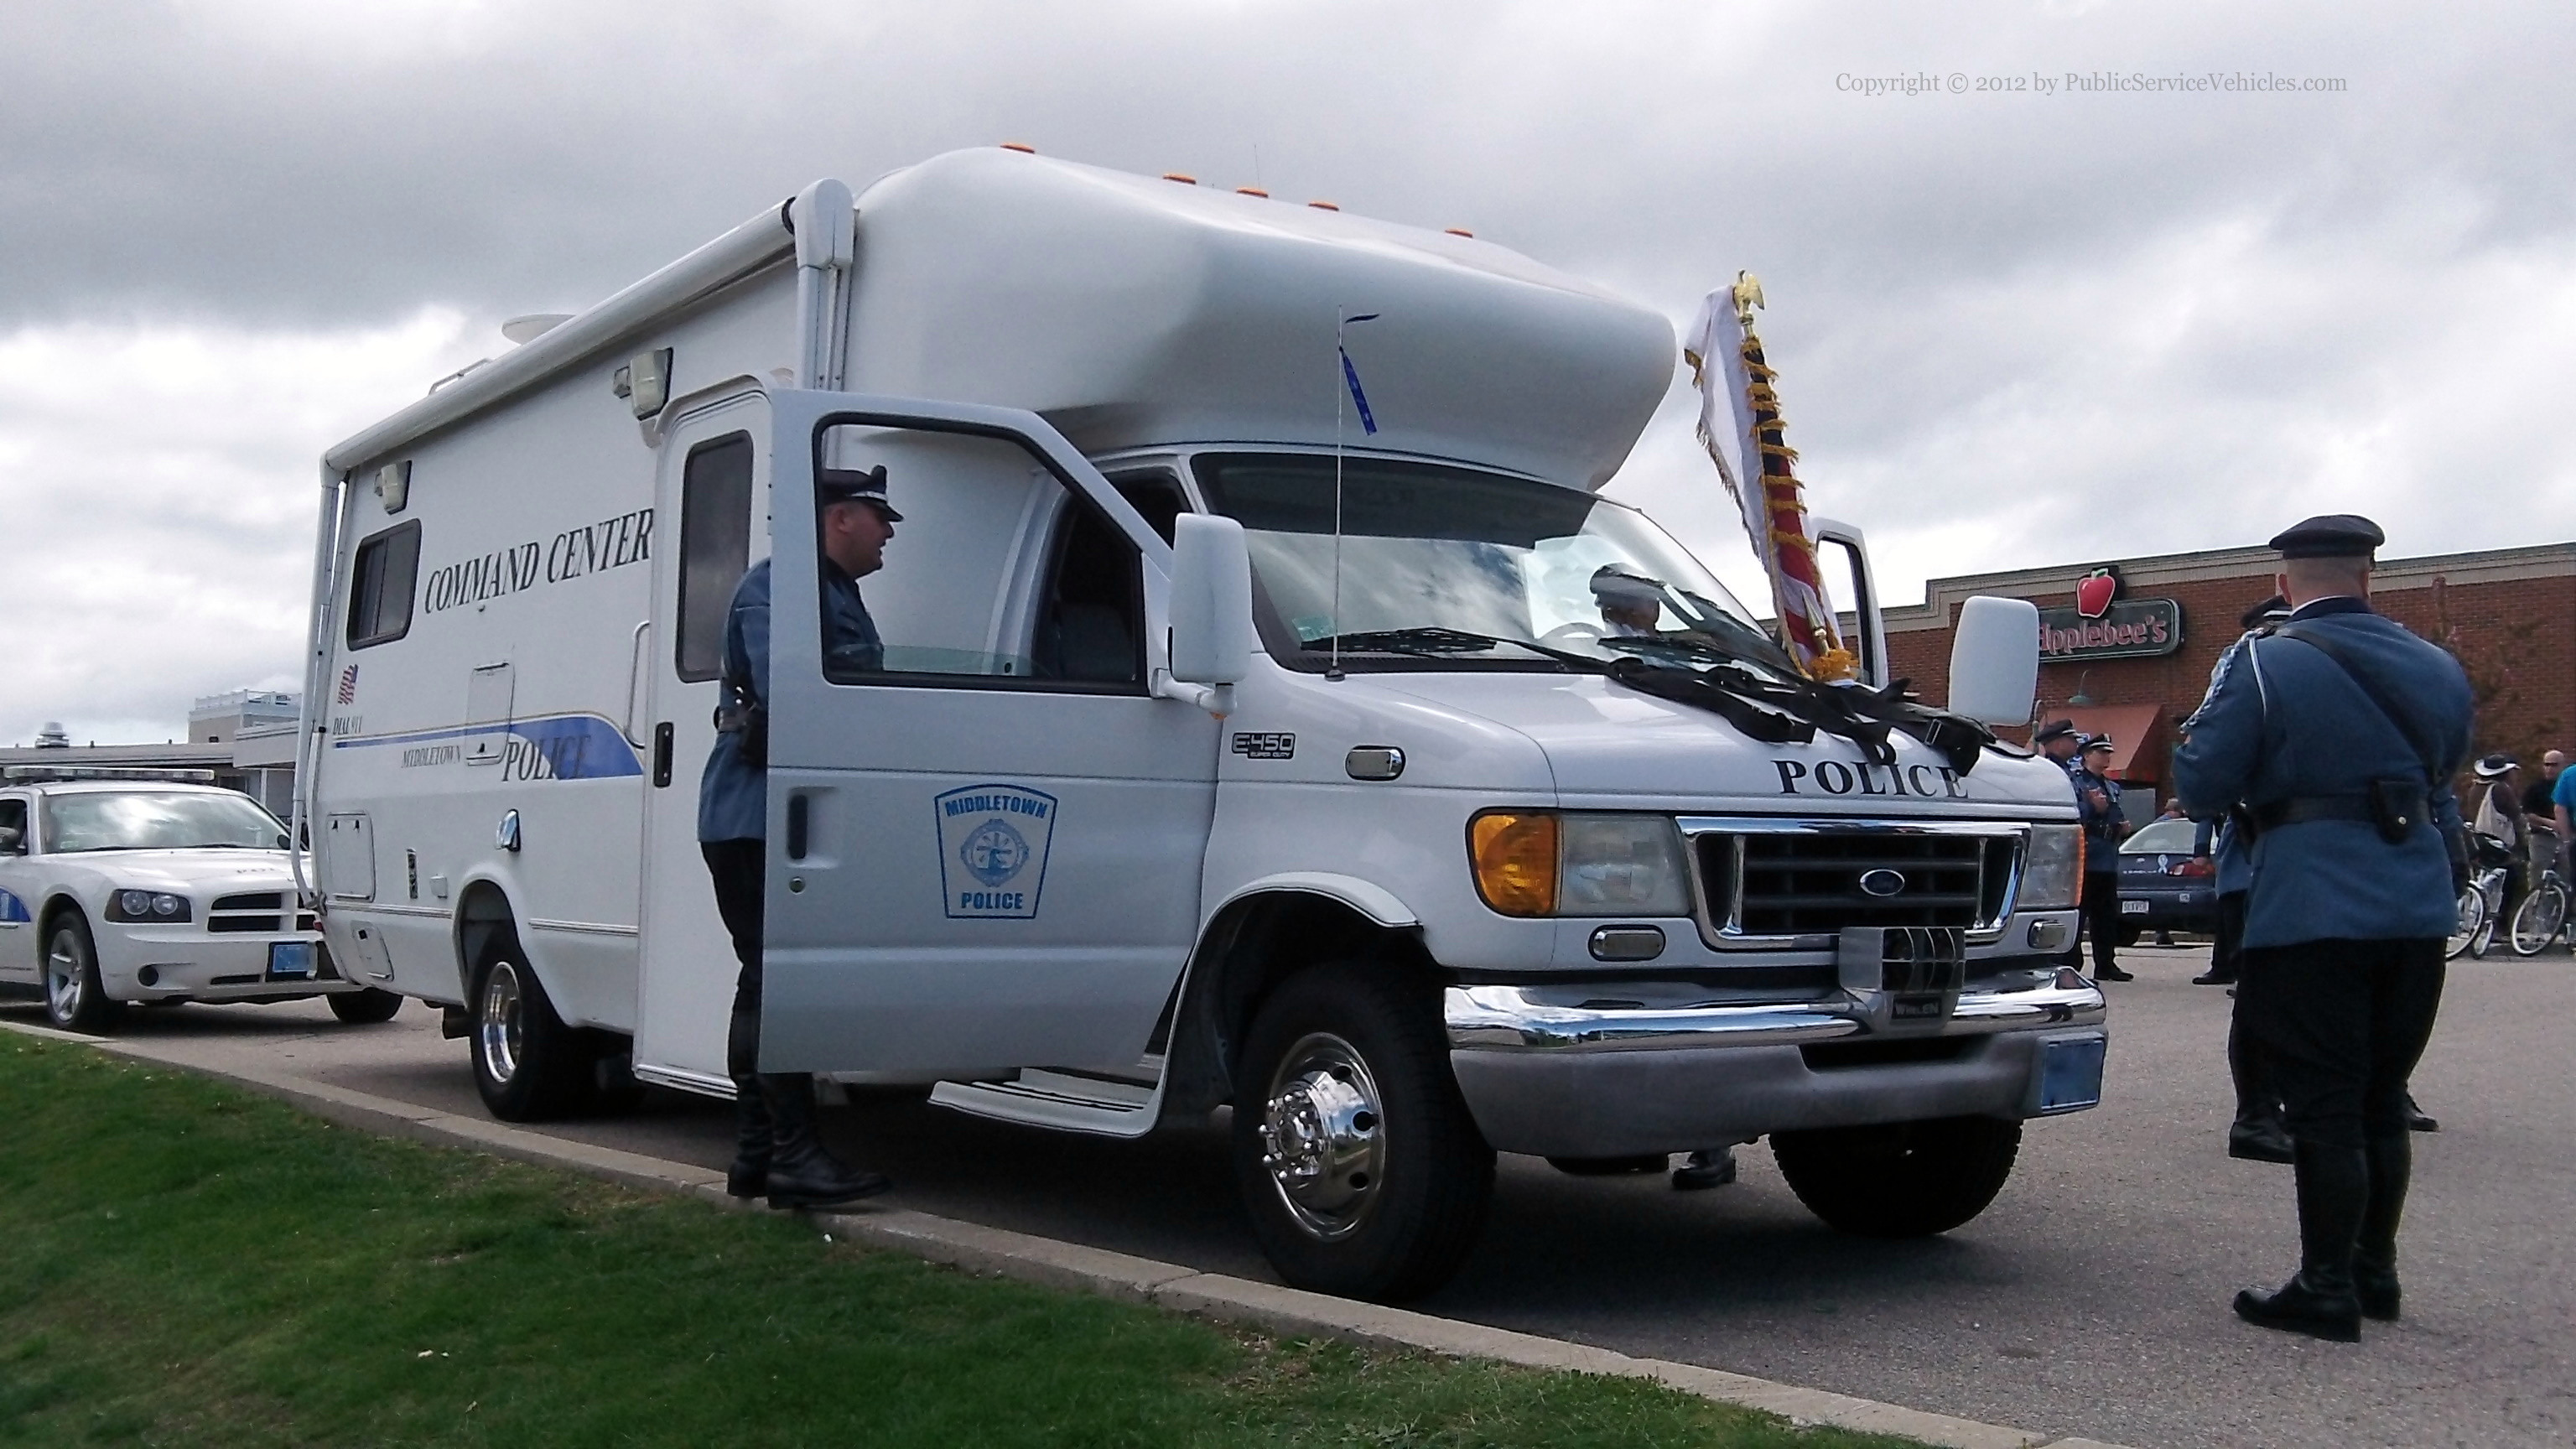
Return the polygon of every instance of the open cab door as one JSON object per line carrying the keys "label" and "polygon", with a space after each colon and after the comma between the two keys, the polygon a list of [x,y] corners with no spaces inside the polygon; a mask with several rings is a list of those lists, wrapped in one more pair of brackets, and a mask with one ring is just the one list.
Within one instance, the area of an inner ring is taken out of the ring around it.
{"label": "open cab door", "polygon": [[[1162,668],[1172,549],[1116,489],[1037,414],[1011,409],[810,392],[774,392],[772,610],[762,1070],[866,1073],[877,1079],[985,1083],[978,1091],[1065,1095],[1093,1117],[1122,1103],[1145,1119],[1156,1073],[1148,1042],[1185,966],[1198,929],[1202,858],[1213,814],[1219,735],[1207,710],[1154,692]],[[897,522],[880,567],[854,578],[823,551],[817,471],[881,468]],[[853,628],[847,594],[855,587],[866,627]],[[1087,1119],[1055,1124],[1119,1131]]]}

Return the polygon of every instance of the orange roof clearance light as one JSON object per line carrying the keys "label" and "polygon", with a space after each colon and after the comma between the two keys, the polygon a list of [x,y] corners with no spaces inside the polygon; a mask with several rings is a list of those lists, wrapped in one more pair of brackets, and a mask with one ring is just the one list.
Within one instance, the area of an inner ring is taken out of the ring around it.
{"label": "orange roof clearance light", "polygon": [[1162,179],[1169,181],[1196,186],[1197,178],[1185,173],[1169,172],[1162,174]]}
{"label": "orange roof clearance light", "polygon": [[1559,873],[1557,817],[1551,813],[1497,811],[1480,814],[1470,822],[1469,845],[1475,883],[1486,904],[1502,915],[1525,917],[1548,916],[1556,910]]}
{"label": "orange roof clearance light", "polygon": [[1035,148],[1027,144],[1016,142],[1005,142],[1000,144],[1002,149],[1033,155],[1037,154]]}
{"label": "orange roof clearance light", "polygon": [[1464,238],[1473,239],[1474,233],[1467,229],[1451,227],[1453,228],[1444,228],[1444,233]]}
{"label": "orange roof clearance light", "polygon": [[1271,194],[1265,190],[1257,187],[1236,187],[1237,194],[1267,199]]}
{"label": "orange roof clearance light", "polygon": [[1342,209],[1336,203],[1324,200],[1312,200],[1305,204],[1311,208],[1337,212]]}

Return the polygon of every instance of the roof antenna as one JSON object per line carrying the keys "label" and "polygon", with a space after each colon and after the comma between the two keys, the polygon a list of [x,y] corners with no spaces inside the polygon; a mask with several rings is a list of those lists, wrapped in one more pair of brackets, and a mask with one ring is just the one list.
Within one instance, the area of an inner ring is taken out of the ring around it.
{"label": "roof antenna", "polygon": [[[1337,682],[1344,677],[1339,661],[1342,544],[1343,530],[1343,479],[1345,415],[1342,390],[1336,390],[1336,436],[1334,486],[1334,522],[1332,574],[1331,655],[1326,678]],[[1346,327],[1378,319],[1379,313],[1351,315],[1337,307],[1336,353],[1338,366],[1351,401],[1356,404],[1366,434],[1373,435],[1377,430],[1354,368],[1343,345]]]}

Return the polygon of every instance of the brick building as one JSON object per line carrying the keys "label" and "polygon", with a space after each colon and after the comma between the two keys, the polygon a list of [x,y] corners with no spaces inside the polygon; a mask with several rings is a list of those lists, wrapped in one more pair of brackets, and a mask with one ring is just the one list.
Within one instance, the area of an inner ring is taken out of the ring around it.
{"label": "brick building", "polygon": [[[2240,614],[2269,595],[2278,554],[2260,547],[2160,556],[1931,580],[1925,603],[1886,611],[1890,663],[1929,701],[1945,698],[1951,631],[1960,601],[1974,594],[2027,598],[2043,610],[2043,662],[2039,679],[2040,718],[2072,717],[2087,732],[2109,731],[2119,747],[2113,761],[2120,779],[2151,788],[2159,805],[2168,792],[2176,726],[2200,701],[2218,654],[2238,636]],[[2373,606],[2461,658],[2478,701],[2476,751],[2508,750],[2529,762],[2550,747],[2576,749],[2576,542],[2379,562],[2374,574]]]}

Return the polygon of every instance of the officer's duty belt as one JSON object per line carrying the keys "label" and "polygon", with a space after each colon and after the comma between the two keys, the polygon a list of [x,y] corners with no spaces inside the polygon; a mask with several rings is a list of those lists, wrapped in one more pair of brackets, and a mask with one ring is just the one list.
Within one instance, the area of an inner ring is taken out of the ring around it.
{"label": "officer's duty belt", "polygon": [[2268,831],[2292,824],[2324,820],[2351,820],[2374,824],[2378,821],[2370,797],[2366,795],[2292,797],[2253,807],[2250,812],[2257,831]]}

